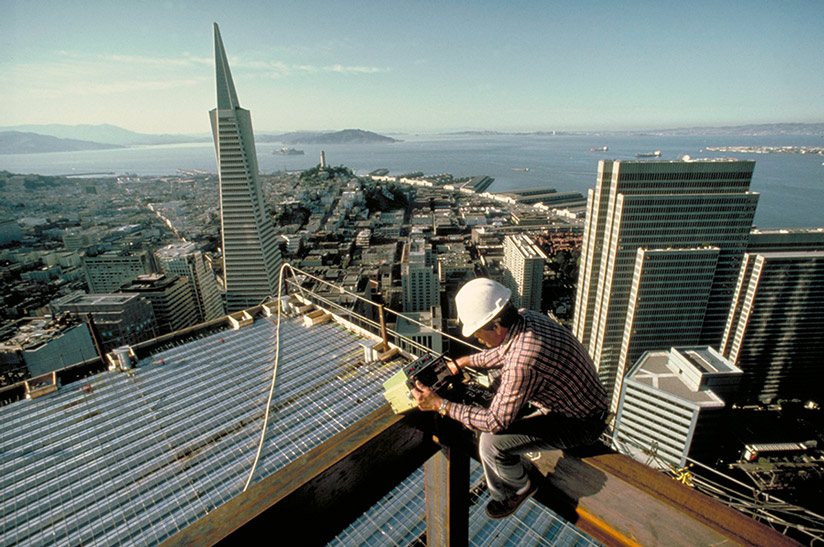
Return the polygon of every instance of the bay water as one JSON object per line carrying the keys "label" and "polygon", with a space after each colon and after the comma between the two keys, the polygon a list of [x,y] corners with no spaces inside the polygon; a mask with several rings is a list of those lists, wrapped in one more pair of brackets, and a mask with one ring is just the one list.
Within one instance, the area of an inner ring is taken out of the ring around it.
{"label": "bay water", "polygon": [[[345,165],[361,175],[383,167],[396,175],[419,171],[429,175],[449,172],[456,177],[486,175],[496,179],[488,191],[495,192],[552,186],[559,192],[577,191],[583,194],[595,186],[598,159],[636,160],[636,155],[661,150],[660,160],[675,160],[687,155],[693,158],[713,158],[732,157],[757,161],[750,190],[761,193],[754,223],[760,228],[824,227],[824,156],[807,154],[760,154],[707,151],[708,147],[739,146],[761,147],[772,146],[824,147],[824,136],[723,136],[511,135],[487,135],[392,135],[403,142],[388,144],[294,145],[306,154],[290,156],[273,155],[272,151],[281,148],[282,143],[257,143],[259,170],[266,173],[282,170],[303,170],[317,165],[323,149],[328,165]],[[76,175],[86,173],[136,174],[142,176],[174,175],[180,170],[217,172],[213,144],[205,142],[106,150],[16,155],[0,155],[0,170],[48,175]],[[592,151],[606,146],[606,151]]]}

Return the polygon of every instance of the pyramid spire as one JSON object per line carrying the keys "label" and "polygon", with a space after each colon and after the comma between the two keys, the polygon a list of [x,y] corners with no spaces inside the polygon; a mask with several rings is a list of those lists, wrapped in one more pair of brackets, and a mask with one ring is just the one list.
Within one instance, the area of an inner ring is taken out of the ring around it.
{"label": "pyramid spire", "polygon": [[215,56],[217,90],[217,105],[218,109],[234,109],[240,107],[227,59],[219,29],[218,24],[214,22]]}
{"label": "pyramid spire", "polygon": [[266,210],[263,194],[258,178],[258,166],[250,111],[240,107],[219,30],[216,23],[214,27],[217,93],[217,107],[210,111],[210,119],[218,164],[222,245],[225,298],[227,311],[231,313],[258,305],[266,299],[278,293],[278,276],[282,261],[273,224]]}

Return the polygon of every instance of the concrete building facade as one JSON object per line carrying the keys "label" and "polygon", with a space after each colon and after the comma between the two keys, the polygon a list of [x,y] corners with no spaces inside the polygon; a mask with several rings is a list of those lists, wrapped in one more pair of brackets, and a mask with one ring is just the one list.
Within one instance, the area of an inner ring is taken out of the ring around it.
{"label": "concrete building facade", "polygon": [[154,338],[158,335],[157,323],[150,301],[136,294],[95,294],[91,295],[75,294],[55,302],[52,306],[60,313],[67,312],[80,317],[90,314],[101,337],[105,352],[121,346],[130,345]]}
{"label": "concrete building facade", "polygon": [[719,419],[728,399],[737,387],[742,372],[710,347],[674,347],[669,350],[646,352],[631,368],[622,386],[613,436],[613,444],[623,452],[646,464],[661,468],[686,466],[688,457],[700,457],[707,452],[722,432]]}
{"label": "concrete building facade", "polygon": [[121,286],[135,279],[140,275],[155,273],[155,266],[151,255],[145,251],[130,252],[122,251],[111,251],[93,255],[87,255],[83,257],[83,267],[90,294],[112,293],[119,290]]}
{"label": "concrete building facade", "polygon": [[503,246],[504,252],[503,268],[504,272],[504,284],[512,291],[511,302],[517,307],[540,311],[541,305],[543,274],[545,263],[547,258],[545,254],[529,236],[523,234],[505,235]]}
{"label": "concrete building facade", "polygon": [[424,238],[411,240],[403,246],[401,265],[402,306],[404,312],[418,312],[429,311],[432,306],[439,305],[440,285],[434,269],[431,247]]}
{"label": "concrete building facade", "polygon": [[205,261],[202,254],[192,242],[182,242],[168,245],[155,252],[161,270],[167,275],[171,277],[183,276],[188,280],[198,316],[198,322],[210,321],[225,315],[223,297],[219,291],[215,277],[209,265]]}
{"label": "concrete building facade", "polygon": [[139,294],[151,302],[158,328],[158,335],[170,333],[192,326],[198,322],[198,316],[195,308],[194,301],[188,281],[185,277],[170,277],[163,274],[154,274],[141,276],[121,288],[121,292]]}
{"label": "concrete building facade", "polygon": [[32,319],[22,326],[14,337],[0,344],[0,362],[25,367],[32,378],[78,363],[95,358],[98,354],[86,324],[75,320],[66,321],[65,318],[54,319],[48,316]]}
{"label": "concrete building facade", "polygon": [[[416,355],[422,355],[423,349],[408,343],[407,340],[411,340],[437,354],[444,352],[444,340],[442,335],[443,327],[443,319],[440,315],[440,306],[433,306],[430,311],[422,312],[411,312],[397,318],[395,330],[401,338],[397,340],[398,345],[404,350]],[[406,320],[407,317],[413,321]]]}

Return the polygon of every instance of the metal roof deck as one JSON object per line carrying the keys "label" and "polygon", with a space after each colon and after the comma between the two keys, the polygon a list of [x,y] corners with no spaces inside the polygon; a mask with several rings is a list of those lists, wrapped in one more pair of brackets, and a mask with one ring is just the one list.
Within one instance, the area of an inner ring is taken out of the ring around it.
{"label": "metal roof deck", "polygon": [[[154,545],[163,541],[240,493],[250,470],[260,434],[274,358],[276,329],[274,320],[262,318],[237,331],[227,330],[162,351],[142,360],[128,373],[107,372],[63,387],[50,395],[0,408],[0,543],[21,545],[92,544]],[[267,434],[254,482],[269,475],[383,405],[382,384],[398,365],[360,364],[363,354],[361,339],[333,322],[306,329],[298,319],[284,319],[281,326],[280,365]]]}
{"label": "metal roof deck", "polygon": [[[555,513],[533,499],[528,499],[512,517],[500,520],[492,520],[485,514],[485,505],[488,500],[481,464],[472,459],[470,483],[473,496],[469,511],[469,530],[468,545],[481,547],[535,545],[547,546],[589,547],[601,544],[561,518]],[[339,534],[329,545],[334,546],[365,545],[389,545],[404,546],[425,544],[422,540],[426,530],[426,517],[424,483],[424,469],[420,468],[357,520]]]}

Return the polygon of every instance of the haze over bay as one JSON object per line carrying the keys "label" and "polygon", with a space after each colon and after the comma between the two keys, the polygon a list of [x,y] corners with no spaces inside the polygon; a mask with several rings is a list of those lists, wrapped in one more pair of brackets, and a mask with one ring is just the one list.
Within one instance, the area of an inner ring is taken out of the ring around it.
{"label": "haze over bay", "polygon": [[[385,145],[300,145],[304,156],[276,156],[271,153],[280,143],[258,144],[258,162],[262,172],[306,169],[318,164],[321,148],[331,165],[345,165],[362,174],[384,167],[395,175],[418,171],[430,174],[448,172],[456,176],[488,175],[496,179],[490,192],[551,186],[560,191],[579,191],[584,194],[595,185],[598,159],[634,160],[636,154],[662,150],[661,160],[678,159],[684,155],[699,158],[737,157],[757,161],[751,189],[761,194],[754,223],[761,228],[824,226],[824,216],[820,204],[824,202],[824,156],[731,153],[708,151],[707,147],[734,146],[822,146],[822,137],[791,136],[749,137],[710,136],[594,136],[478,135],[392,135],[404,141]],[[11,172],[56,175],[108,172],[118,175],[133,173],[143,176],[173,175],[178,169],[216,172],[214,148],[211,142],[95,151],[0,156],[0,168]],[[605,152],[591,152],[590,148],[608,146]]]}

